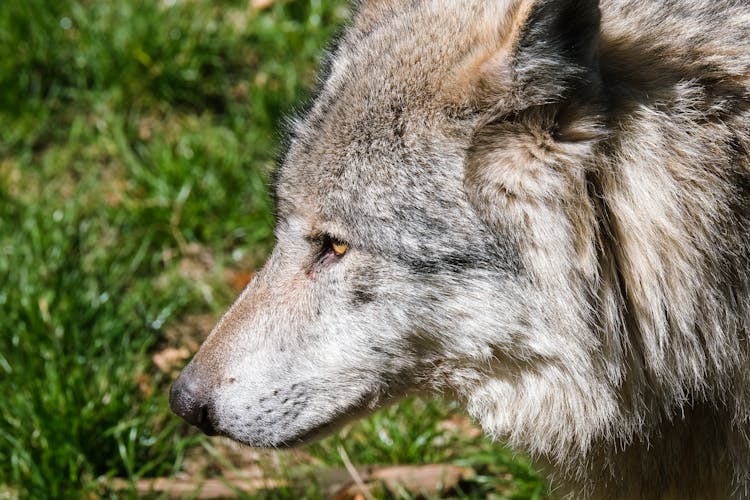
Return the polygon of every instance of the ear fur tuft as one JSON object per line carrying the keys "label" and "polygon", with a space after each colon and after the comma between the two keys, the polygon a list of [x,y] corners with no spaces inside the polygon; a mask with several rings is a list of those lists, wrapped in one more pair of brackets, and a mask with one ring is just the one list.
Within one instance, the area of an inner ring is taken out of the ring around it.
{"label": "ear fur tuft", "polygon": [[608,135],[600,112],[598,51],[600,22],[598,0],[520,0],[510,12],[510,19],[505,20],[505,37],[503,45],[493,56],[483,60],[480,66],[482,73],[474,88],[477,110],[483,118],[474,133],[465,168],[464,186],[469,200],[485,223],[503,233],[504,226],[516,224],[534,224],[528,214],[542,205],[547,210],[564,210],[580,202],[579,194],[587,190],[587,172],[591,170],[597,144]]}
{"label": "ear fur tuft", "polygon": [[590,89],[598,84],[598,57],[600,22],[600,14],[598,0],[535,0],[521,31],[515,50],[513,63],[516,83],[529,94],[524,97],[537,101],[536,104],[553,101],[557,98],[566,96],[572,90]]}
{"label": "ear fur tuft", "polygon": [[497,31],[496,36],[487,37],[488,42],[479,46],[458,69],[452,81],[458,90],[454,95],[468,95],[473,107],[492,112],[508,112],[519,111],[530,107],[563,101],[574,94],[582,101],[592,99],[599,90],[599,66],[598,62],[600,19],[598,0],[516,0],[510,2],[504,14],[491,21]]}

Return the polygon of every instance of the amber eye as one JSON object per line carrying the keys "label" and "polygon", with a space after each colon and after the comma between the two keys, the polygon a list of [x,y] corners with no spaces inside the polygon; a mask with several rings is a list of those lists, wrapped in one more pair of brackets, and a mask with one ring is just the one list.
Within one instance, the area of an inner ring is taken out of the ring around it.
{"label": "amber eye", "polygon": [[330,243],[330,247],[333,252],[336,256],[341,257],[348,251],[349,245],[340,241],[332,239]]}

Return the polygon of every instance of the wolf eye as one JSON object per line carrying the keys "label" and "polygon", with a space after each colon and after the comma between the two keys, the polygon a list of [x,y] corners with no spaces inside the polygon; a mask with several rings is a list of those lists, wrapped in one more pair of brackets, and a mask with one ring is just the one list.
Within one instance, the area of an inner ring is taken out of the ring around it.
{"label": "wolf eye", "polygon": [[311,243],[315,243],[318,249],[318,253],[317,260],[321,262],[329,262],[333,259],[338,259],[344,256],[349,250],[350,245],[343,241],[328,234],[323,233],[316,235],[310,237]]}
{"label": "wolf eye", "polygon": [[335,239],[331,238],[329,242],[329,246],[332,252],[338,257],[343,256],[348,250],[349,246],[348,244]]}

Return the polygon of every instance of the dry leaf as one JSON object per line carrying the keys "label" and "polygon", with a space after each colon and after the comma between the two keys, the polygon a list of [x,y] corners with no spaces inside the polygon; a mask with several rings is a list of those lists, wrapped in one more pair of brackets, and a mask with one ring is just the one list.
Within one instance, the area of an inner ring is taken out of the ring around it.
{"label": "dry leaf", "polygon": [[167,347],[167,348],[153,355],[152,360],[162,373],[169,373],[174,369],[182,366],[187,359],[191,356],[190,350],[186,347],[181,347],[177,348],[171,347]]}
{"label": "dry leaf", "polygon": [[211,314],[192,314],[180,318],[178,322],[172,324],[167,327],[164,334],[169,344],[174,345],[187,347],[191,353],[197,352],[200,345],[207,336],[219,318]]}
{"label": "dry leaf", "polygon": [[154,391],[153,381],[151,376],[145,373],[140,373],[135,377],[135,381],[139,389],[144,396],[148,397],[152,395]]}
{"label": "dry leaf", "polygon": [[242,291],[252,279],[255,273],[251,271],[238,270],[229,268],[224,271],[224,280],[237,292]]}
{"label": "dry leaf", "polygon": [[449,418],[438,423],[436,428],[442,431],[458,434],[471,438],[476,438],[482,434],[481,428],[474,424],[471,419],[463,415],[455,414]]}
{"label": "dry leaf", "polygon": [[250,8],[254,10],[263,10],[269,8],[274,2],[274,0],[251,0],[250,3]]}

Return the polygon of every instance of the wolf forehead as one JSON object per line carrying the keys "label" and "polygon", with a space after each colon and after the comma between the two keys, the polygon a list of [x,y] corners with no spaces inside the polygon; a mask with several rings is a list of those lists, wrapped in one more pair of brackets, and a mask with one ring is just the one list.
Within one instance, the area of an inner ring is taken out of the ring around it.
{"label": "wolf forehead", "polygon": [[[432,2],[415,2],[392,9],[385,2],[376,19],[361,11],[330,57],[330,67],[309,110],[288,123],[287,149],[276,175],[277,210],[281,220],[302,207],[326,219],[347,219],[347,212],[378,221],[381,226],[396,222],[406,231],[405,223],[412,222],[414,232],[429,227],[436,233],[445,230],[445,221],[465,217],[472,209],[461,194],[463,178],[462,164],[469,138],[468,116],[446,95],[445,82],[452,79],[458,62],[474,42],[465,40],[466,50],[446,50],[438,44],[426,44],[423,39],[440,29],[445,37],[446,23],[452,14],[444,7],[431,9]],[[461,27],[453,19],[457,37]]]}

